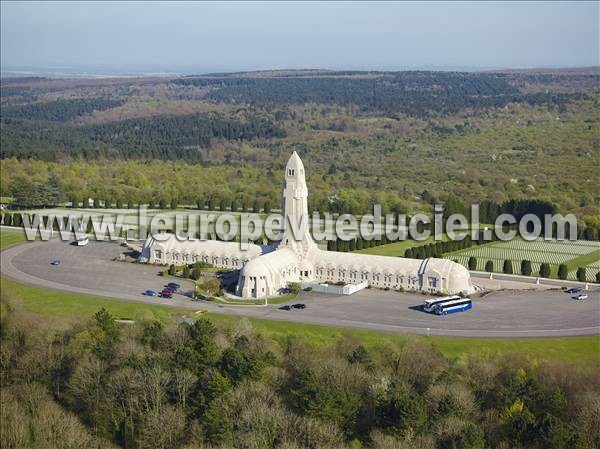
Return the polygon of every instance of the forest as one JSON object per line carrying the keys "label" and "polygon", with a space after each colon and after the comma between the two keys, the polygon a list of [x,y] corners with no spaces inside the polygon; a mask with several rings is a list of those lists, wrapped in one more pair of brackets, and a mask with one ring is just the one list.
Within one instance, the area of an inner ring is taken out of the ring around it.
{"label": "forest", "polygon": [[58,99],[53,101],[38,103],[33,103],[20,106],[7,106],[3,108],[0,113],[0,119],[7,118],[46,121],[53,121],[66,122],[76,117],[90,114],[94,111],[101,111],[120,106],[125,103],[125,100],[112,100],[108,98],[99,97],[90,99],[86,98],[76,99]]}
{"label": "forest", "polygon": [[375,111],[387,114],[401,113],[422,118],[431,115],[443,115],[452,114],[468,108],[481,109],[502,107],[511,102],[523,102],[533,105],[550,105],[562,108],[567,101],[583,97],[577,94],[521,94],[500,75],[429,72],[399,72],[401,73],[356,79],[339,77],[277,78],[184,78],[173,82],[182,85],[206,86],[217,87],[206,96],[213,100],[218,101],[275,106],[294,104],[314,103],[358,106],[363,111]]}
{"label": "forest", "polygon": [[0,164],[4,175],[0,181],[0,197],[16,198],[24,177],[37,186],[47,183],[51,175],[62,179],[65,200],[89,197],[115,204],[172,202],[191,206],[209,197],[213,203],[279,203],[280,173],[291,151],[299,152],[307,168],[311,209],[364,214],[376,203],[391,211],[413,212],[430,209],[434,202],[446,202],[452,194],[466,204],[488,201],[498,204],[521,200],[549,201],[559,213],[575,213],[579,218],[596,215],[600,202],[595,185],[600,137],[598,69],[566,71],[440,72],[277,71],[203,75],[190,77],[95,80],[55,80],[44,78],[1,79]]}
{"label": "forest", "polygon": [[260,334],[246,318],[230,324],[216,324],[209,318],[198,319],[193,324],[153,321],[122,325],[104,308],[88,319],[58,328],[40,322],[41,318],[23,309],[15,299],[5,294],[2,301],[0,361],[3,389],[0,422],[4,448],[131,448],[144,449],[207,448],[357,449],[481,449],[485,448],[528,449],[593,449],[600,444],[599,408],[600,382],[598,371],[582,365],[543,361],[510,354],[474,354],[455,359],[443,356],[435,346],[406,338],[403,343],[363,343],[349,332],[331,344],[315,345],[298,336],[276,339]]}
{"label": "forest", "polygon": [[[198,115],[136,119],[130,119],[115,123],[81,126],[65,126],[46,124],[41,125],[32,119],[37,113],[21,112],[28,120],[10,118],[14,113],[9,110],[7,119],[2,118],[3,129],[1,157],[35,158],[54,161],[63,156],[81,156],[86,159],[108,158],[115,157],[131,159],[173,159],[197,162],[202,161],[202,155],[196,148],[201,147],[209,147],[213,138],[221,138],[229,140],[249,140],[257,138],[284,137],[286,132],[274,126],[270,119],[253,116],[244,121],[232,120],[212,114],[210,116]],[[64,116],[69,113],[54,111],[56,115]]]}

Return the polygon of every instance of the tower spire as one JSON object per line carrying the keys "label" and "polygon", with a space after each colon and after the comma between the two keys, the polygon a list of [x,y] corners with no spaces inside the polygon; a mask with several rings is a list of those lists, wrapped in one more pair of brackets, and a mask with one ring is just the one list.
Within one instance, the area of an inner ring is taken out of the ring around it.
{"label": "tower spire", "polygon": [[[285,172],[285,184],[282,197],[282,208],[284,221],[284,235],[282,240],[282,244],[293,248],[297,252],[306,252],[314,243],[310,234],[309,229],[308,202],[307,204],[308,192],[305,177],[305,171],[303,163],[296,151],[294,151],[287,162]],[[295,233],[291,228],[293,225],[296,231]]]}

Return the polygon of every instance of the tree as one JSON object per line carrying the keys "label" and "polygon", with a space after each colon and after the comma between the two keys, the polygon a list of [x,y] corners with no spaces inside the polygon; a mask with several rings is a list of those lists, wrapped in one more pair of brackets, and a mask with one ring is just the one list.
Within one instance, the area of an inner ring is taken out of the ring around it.
{"label": "tree", "polygon": [[255,213],[256,213],[260,212],[260,208],[259,204],[257,200],[255,200],[252,207],[252,211]]}
{"label": "tree", "polygon": [[198,288],[205,292],[209,295],[216,295],[219,291],[221,287],[219,279],[215,277],[208,277],[202,281],[197,283]]}
{"label": "tree", "polygon": [[159,209],[163,209],[163,210],[167,208],[167,200],[164,198],[160,198],[159,203]]}
{"label": "tree", "polygon": [[362,345],[358,345],[348,356],[347,359],[351,364],[358,363],[365,365],[367,367],[371,367],[373,363],[369,354],[366,348]]}
{"label": "tree", "polygon": [[427,417],[425,406],[421,397],[402,384],[393,384],[389,389],[387,394],[377,403],[375,412],[376,420],[380,427],[390,430],[395,433],[401,433],[410,428],[418,432],[425,425]]}
{"label": "tree", "polygon": [[171,406],[165,406],[154,412],[143,415],[138,431],[138,436],[136,442],[136,447],[142,448],[167,449],[178,447],[185,434],[185,425],[186,423],[184,411],[178,408]]}
{"label": "tree", "polygon": [[566,280],[568,276],[568,270],[566,265],[564,264],[560,264],[558,270],[558,278],[562,280]]}
{"label": "tree", "polygon": [[263,208],[264,208],[264,212],[265,214],[269,214],[271,211],[271,207],[269,201],[265,202]]}
{"label": "tree", "polygon": [[171,198],[170,207],[172,209],[176,209],[178,206],[178,200],[177,198],[173,198],[172,200]]}
{"label": "tree", "polygon": [[599,283],[600,283],[600,271],[598,271],[595,276],[596,282]]}
{"label": "tree", "polygon": [[50,205],[55,205],[63,201],[65,196],[64,184],[60,176],[56,172],[52,172],[48,178],[47,189],[47,200]]}
{"label": "tree", "polygon": [[189,335],[191,340],[191,344],[198,356],[198,364],[200,368],[206,368],[216,363],[219,357],[219,351],[214,339],[216,335],[216,329],[212,322],[206,319],[199,319],[192,324],[189,328]]}
{"label": "tree", "polygon": [[220,202],[219,210],[224,211],[227,209],[227,201],[224,199],[223,198]]}
{"label": "tree", "polygon": [[490,260],[488,260],[485,265],[485,271],[490,273],[494,271],[494,265],[492,261]]}
{"label": "tree", "polygon": [[221,371],[230,379],[233,384],[236,384],[247,378],[251,378],[255,377],[258,371],[258,365],[254,359],[248,353],[244,353],[238,349],[230,347],[224,350],[221,356],[220,365]]}
{"label": "tree", "polygon": [[224,408],[217,403],[213,403],[204,414],[202,422],[206,440],[210,444],[214,446],[227,447],[231,447],[233,424],[231,418]]}
{"label": "tree", "polygon": [[93,342],[93,350],[98,357],[105,360],[113,356],[113,354],[120,335],[120,330],[114,318],[106,309],[103,308],[95,314],[92,324],[92,329],[91,334]]}
{"label": "tree", "polygon": [[39,207],[56,205],[62,199],[64,192],[61,181],[54,174],[47,182],[43,182],[36,180],[32,180],[23,176],[17,176],[12,181],[10,190],[16,204],[20,206]]}
{"label": "tree", "polygon": [[531,261],[527,260],[522,260],[521,265],[521,274],[526,276],[530,276],[532,274],[532,270]]}
{"label": "tree", "polygon": [[513,274],[513,270],[512,263],[510,260],[504,260],[503,265],[503,273],[508,274]]}
{"label": "tree", "polygon": [[183,273],[182,274],[183,278],[187,278],[186,279],[190,278],[190,267],[187,265],[185,265],[183,269]]}
{"label": "tree", "polygon": [[468,260],[468,269],[472,271],[476,270],[477,266],[477,260],[475,257],[471,256]]}
{"label": "tree", "polygon": [[453,214],[457,214],[466,215],[467,210],[464,202],[460,200],[457,196],[451,193],[448,198],[444,206],[443,217],[446,218]]}
{"label": "tree", "polygon": [[198,280],[201,278],[202,272],[202,268],[199,266],[194,266],[193,270],[192,271],[192,279],[197,280]]}
{"label": "tree", "polygon": [[16,213],[12,215],[12,226],[16,227],[20,227],[23,225],[22,214],[20,213]]}
{"label": "tree", "polygon": [[577,280],[581,282],[585,282],[586,280],[586,269],[583,267],[579,267],[577,270],[576,274]]}
{"label": "tree", "polygon": [[299,293],[300,289],[300,283],[292,282],[288,284],[288,286],[290,293],[295,294]]}
{"label": "tree", "polygon": [[542,277],[546,278],[550,277],[551,272],[550,265],[547,263],[542,263],[540,266],[539,274],[541,278]]}

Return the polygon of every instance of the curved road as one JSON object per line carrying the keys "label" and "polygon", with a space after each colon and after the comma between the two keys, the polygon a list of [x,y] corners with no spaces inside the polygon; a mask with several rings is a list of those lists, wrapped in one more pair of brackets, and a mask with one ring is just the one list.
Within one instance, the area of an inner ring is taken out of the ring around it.
{"label": "curved road", "polygon": [[[90,242],[89,246],[79,247],[56,239],[49,242],[36,242],[19,245],[0,252],[2,276],[31,285],[68,292],[184,308],[197,309],[242,316],[404,333],[477,337],[533,337],[595,335],[600,334],[600,294],[598,290],[590,291],[588,301],[576,301],[561,291],[495,291],[482,298],[474,298],[474,308],[467,312],[441,317],[422,312],[419,307],[424,298],[422,294],[389,292],[374,289],[364,290],[351,296],[336,296],[302,292],[295,302],[304,302],[308,306],[303,310],[282,311],[276,306],[222,306],[206,302],[196,302],[183,295],[176,295],[173,300],[144,296],[140,293],[147,289],[161,289],[165,280],[160,275],[161,267],[115,261],[126,248],[110,242]],[[194,285],[189,281],[181,281],[183,293],[190,292]],[[52,259],[61,259],[60,266],[49,265]]]}

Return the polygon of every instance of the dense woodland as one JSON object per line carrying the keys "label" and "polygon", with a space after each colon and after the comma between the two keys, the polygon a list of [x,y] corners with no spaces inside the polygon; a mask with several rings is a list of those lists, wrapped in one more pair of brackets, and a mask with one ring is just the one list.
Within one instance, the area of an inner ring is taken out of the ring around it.
{"label": "dense woodland", "polygon": [[370,111],[387,114],[399,113],[423,118],[432,115],[442,115],[453,114],[468,108],[481,109],[502,107],[511,102],[519,103],[523,102],[532,105],[550,105],[562,108],[571,99],[582,98],[577,94],[522,94],[499,75],[430,72],[402,72],[395,75],[386,75],[356,79],[340,77],[276,78],[230,78],[222,79],[200,78],[187,78],[175,80],[174,84],[217,87],[206,96],[211,100],[265,106],[280,106],[309,103],[332,104],[344,106],[353,105],[365,112]]}
{"label": "dense woodland", "polygon": [[53,101],[27,104],[19,106],[6,106],[2,108],[0,116],[2,120],[7,119],[22,119],[36,121],[53,121],[66,122],[76,117],[84,115],[88,115],[96,111],[101,111],[120,106],[125,103],[125,99],[113,100],[99,96],[98,98],[64,99],[58,99]]}
{"label": "dense woodland", "polygon": [[32,183],[45,184],[52,174],[63,180],[65,199],[90,197],[122,204],[163,202],[193,205],[209,197],[213,203],[279,203],[281,169],[292,151],[297,150],[306,164],[313,209],[365,213],[377,202],[388,210],[410,212],[429,208],[435,202],[446,202],[451,193],[467,204],[489,200],[499,205],[512,200],[532,199],[551,202],[560,213],[574,212],[580,217],[598,215],[599,198],[595,186],[598,175],[600,137],[598,70],[567,71],[480,73],[425,72],[367,72],[283,71],[209,75],[170,79],[62,80],[31,78],[2,80],[0,117],[1,197],[14,197],[25,177]]}
{"label": "dense woodland", "polygon": [[3,388],[0,420],[3,448],[146,448],[150,449],[199,448],[271,448],[484,449],[593,449],[600,444],[599,400],[600,380],[597,370],[521,358],[514,356],[481,355],[455,359],[444,358],[434,346],[408,339],[403,344],[363,344],[349,333],[332,345],[313,345],[298,336],[276,340],[257,333],[247,320],[217,326],[208,319],[200,319],[192,324],[169,325],[159,322],[120,324],[104,309],[90,319],[61,329],[52,328],[5,295],[2,305],[0,362]]}
{"label": "dense woodland", "polygon": [[202,160],[202,153],[197,151],[197,147],[209,147],[213,138],[222,138],[228,140],[250,140],[258,138],[283,137],[286,132],[274,126],[268,118],[253,116],[243,121],[227,119],[213,114],[211,116],[193,115],[144,119],[129,119],[115,123],[80,126],[62,126],[45,123],[41,124],[36,121],[7,118],[2,121],[5,126],[3,130],[1,157],[36,158],[55,161],[58,154],[87,159],[108,158],[114,157],[133,159],[172,159],[198,162]]}

